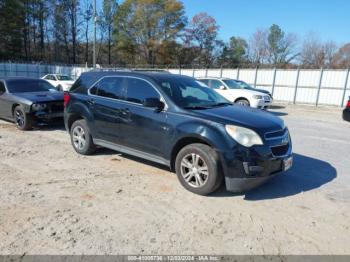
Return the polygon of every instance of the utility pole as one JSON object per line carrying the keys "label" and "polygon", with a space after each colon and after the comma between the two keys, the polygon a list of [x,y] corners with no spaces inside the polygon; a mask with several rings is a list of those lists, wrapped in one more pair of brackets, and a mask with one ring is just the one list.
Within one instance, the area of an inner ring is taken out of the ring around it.
{"label": "utility pole", "polygon": [[94,0],[93,11],[93,19],[94,27],[93,25],[94,30],[92,31],[94,31],[93,46],[93,68],[96,68],[96,25],[97,21],[96,8],[96,0]]}

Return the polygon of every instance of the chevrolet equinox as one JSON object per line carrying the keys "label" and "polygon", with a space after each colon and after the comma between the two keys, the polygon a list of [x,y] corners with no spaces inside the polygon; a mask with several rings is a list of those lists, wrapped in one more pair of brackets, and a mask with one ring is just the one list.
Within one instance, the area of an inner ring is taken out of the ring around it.
{"label": "chevrolet equinox", "polygon": [[258,186],[274,176],[290,168],[292,164],[292,147],[289,132],[282,119],[268,112],[233,104],[216,92],[194,78],[161,72],[138,72],[134,71],[104,72],[93,71],[82,74],[69,91],[64,94],[65,114],[65,127],[70,134],[72,146],[78,154],[88,155],[93,153],[97,145],[165,165],[175,171],[180,182],[186,189],[197,194],[206,195],[217,190],[224,180],[227,190],[235,192],[243,192]]}

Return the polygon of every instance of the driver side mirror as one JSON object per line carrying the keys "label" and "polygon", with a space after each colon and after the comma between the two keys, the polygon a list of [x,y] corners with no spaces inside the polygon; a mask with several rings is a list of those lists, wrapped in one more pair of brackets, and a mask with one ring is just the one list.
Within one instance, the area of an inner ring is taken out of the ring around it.
{"label": "driver side mirror", "polygon": [[158,109],[156,110],[159,111],[160,111],[164,109],[165,105],[159,98],[146,98],[143,103],[144,108],[145,107]]}
{"label": "driver side mirror", "polygon": [[225,90],[226,89],[225,86],[221,85],[219,88],[219,90]]}

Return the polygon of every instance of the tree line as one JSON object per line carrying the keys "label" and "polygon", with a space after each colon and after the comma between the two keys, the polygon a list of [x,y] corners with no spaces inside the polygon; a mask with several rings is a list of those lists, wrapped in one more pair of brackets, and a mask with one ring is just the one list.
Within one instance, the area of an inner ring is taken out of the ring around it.
{"label": "tree line", "polygon": [[[247,39],[237,36],[233,36],[226,42],[219,38],[220,27],[216,22],[215,18],[206,13],[200,13],[191,18],[186,17],[184,4],[178,0],[125,0],[121,2],[114,0],[102,0],[97,13],[97,63],[105,66],[150,67],[199,67],[203,68],[216,67],[269,67],[292,68],[300,66],[306,68],[350,68],[350,42],[340,47],[333,41],[324,42],[315,34],[311,33],[301,40],[293,33],[285,32],[280,26],[273,24],[269,28],[258,29]],[[92,64],[92,39],[93,11],[92,0],[0,0],[0,61],[20,61],[50,63],[77,64]]]}

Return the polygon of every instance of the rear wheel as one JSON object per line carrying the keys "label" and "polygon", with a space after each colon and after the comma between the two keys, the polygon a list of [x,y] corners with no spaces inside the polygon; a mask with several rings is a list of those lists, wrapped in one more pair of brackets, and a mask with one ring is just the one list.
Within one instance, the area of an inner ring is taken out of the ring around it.
{"label": "rear wheel", "polygon": [[14,118],[17,128],[21,130],[29,130],[32,128],[33,122],[31,116],[25,113],[24,109],[20,106],[17,106],[14,110]]}
{"label": "rear wheel", "polygon": [[219,158],[216,152],[212,148],[207,145],[203,144],[192,144],[183,148],[178,154],[176,158],[175,166],[177,175],[180,182],[186,189],[194,193],[201,195],[207,195],[215,191],[221,185],[223,176],[220,167]]}
{"label": "rear wheel", "polygon": [[240,99],[235,102],[238,104],[244,106],[250,106],[250,104],[248,100],[244,99]]}
{"label": "rear wheel", "polygon": [[95,146],[93,142],[92,137],[89,131],[85,120],[79,120],[75,122],[74,122],[71,128],[71,142],[76,152],[83,155],[89,155],[95,152],[96,147]]}

